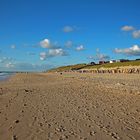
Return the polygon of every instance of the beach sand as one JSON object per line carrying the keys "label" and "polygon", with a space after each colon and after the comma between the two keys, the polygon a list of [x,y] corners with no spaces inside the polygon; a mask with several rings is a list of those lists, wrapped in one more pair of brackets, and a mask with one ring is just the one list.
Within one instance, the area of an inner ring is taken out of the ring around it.
{"label": "beach sand", "polygon": [[17,74],[11,77],[9,80],[0,82],[0,140],[73,140],[140,140],[140,75],[136,74],[90,74],[68,73],[64,73],[61,75],[58,73],[32,73],[28,74]]}

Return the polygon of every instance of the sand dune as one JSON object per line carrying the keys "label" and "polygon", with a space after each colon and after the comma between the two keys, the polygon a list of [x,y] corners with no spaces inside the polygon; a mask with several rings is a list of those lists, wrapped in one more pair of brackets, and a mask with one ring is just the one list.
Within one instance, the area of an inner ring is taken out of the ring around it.
{"label": "sand dune", "polygon": [[138,74],[90,74],[64,73],[61,75],[58,73],[54,74],[17,74],[7,81],[0,82],[0,140],[73,140],[139,140],[140,136],[140,75]]}

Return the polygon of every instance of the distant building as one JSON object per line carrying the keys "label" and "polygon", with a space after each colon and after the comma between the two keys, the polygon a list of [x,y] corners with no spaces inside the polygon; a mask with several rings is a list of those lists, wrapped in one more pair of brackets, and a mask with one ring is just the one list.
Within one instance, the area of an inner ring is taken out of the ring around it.
{"label": "distant building", "polygon": [[120,59],[120,62],[128,62],[130,60],[126,59]]}
{"label": "distant building", "polygon": [[90,62],[90,65],[96,65],[96,63],[94,62]]}
{"label": "distant building", "polygon": [[115,60],[110,60],[109,63],[115,63],[117,61]]}
{"label": "distant building", "polygon": [[109,61],[105,61],[105,63],[111,63]]}
{"label": "distant building", "polygon": [[105,64],[105,61],[99,61],[99,64]]}
{"label": "distant building", "polygon": [[116,60],[116,62],[120,62],[120,60]]}

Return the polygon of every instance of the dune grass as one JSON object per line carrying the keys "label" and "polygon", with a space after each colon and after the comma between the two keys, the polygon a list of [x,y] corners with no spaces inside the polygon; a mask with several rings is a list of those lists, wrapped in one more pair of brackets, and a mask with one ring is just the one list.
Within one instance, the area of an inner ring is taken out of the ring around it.
{"label": "dune grass", "polygon": [[118,67],[131,66],[140,66],[140,61],[130,61],[126,62],[122,62],[110,63],[99,65],[91,66],[90,64],[88,67],[88,65],[84,68],[88,69],[99,68],[111,68]]}
{"label": "dune grass", "polygon": [[78,70],[83,68],[87,66],[86,64],[75,64],[77,65],[72,65],[64,66],[52,69],[47,72],[53,72],[58,71],[58,72],[70,70]]}
{"label": "dune grass", "polygon": [[93,69],[108,68],[120,67],[129,66],[140,66],[140,60],[138,61],[134,61],[122,62],[110,63],[99,65],[94,65],[80,64],[72,65],[64,66],[49,70],[48,72],[57,72],[55,71],[60,72],[71,70],[75,70],[86,69]]}

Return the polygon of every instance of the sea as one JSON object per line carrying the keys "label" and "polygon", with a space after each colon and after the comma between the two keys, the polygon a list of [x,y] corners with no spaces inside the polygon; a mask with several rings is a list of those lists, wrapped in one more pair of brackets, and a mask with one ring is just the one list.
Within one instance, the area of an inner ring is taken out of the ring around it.
{"label": "sea", "polygon": [[15,73],[12,72],[0,72],[0,81],[3,80],[7,80],[9,78],[11,78],[9,77]]}

